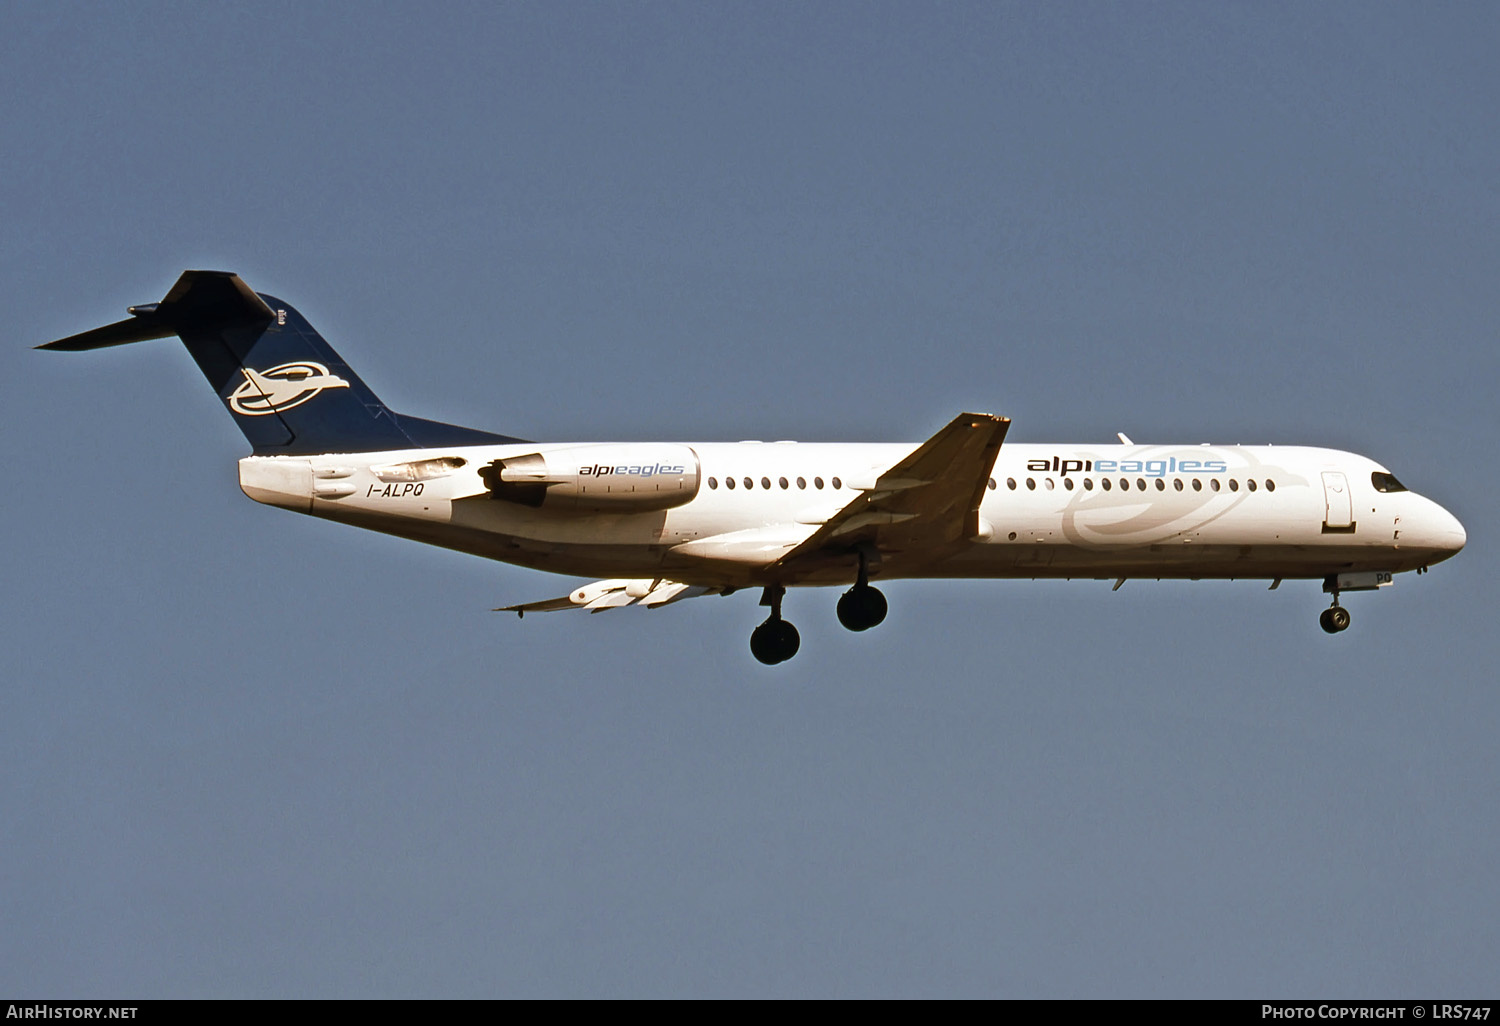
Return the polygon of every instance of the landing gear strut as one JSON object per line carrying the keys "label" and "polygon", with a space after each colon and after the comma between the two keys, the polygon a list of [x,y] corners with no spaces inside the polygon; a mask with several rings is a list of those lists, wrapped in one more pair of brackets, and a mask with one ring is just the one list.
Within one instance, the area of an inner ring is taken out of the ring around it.
{"label": "landing gear strut", "polygon": [[1339,595],[1338,588],[1327,588],[1333,594],[1333,604],[1320,615],[1319,624],[1326,633],[1334,634],[1344,631],[1350,626],[1351,618],[1349,612],[1339,605]]}
{"label": "landing gear strut", "polygon": [[859,567],[856,584],[841,596],[837,604],[838,619],[843,626],[852,631],[864,631],[880,624],[887,616],[888,604],[881,592],[868,584],[868,554],[861,549],[858,553]]}
{"label": "landing gear strut", "polygon": [[752,653],[756,659],[764,664],[773,665],[786,661],[796,654],[800,646],[800,636],[793,624],[781,618],[781,604],[786,590],[781,585],[772,585],[764,588],[760,604],[771,608],[770,616],[752,632],[750,643]]}

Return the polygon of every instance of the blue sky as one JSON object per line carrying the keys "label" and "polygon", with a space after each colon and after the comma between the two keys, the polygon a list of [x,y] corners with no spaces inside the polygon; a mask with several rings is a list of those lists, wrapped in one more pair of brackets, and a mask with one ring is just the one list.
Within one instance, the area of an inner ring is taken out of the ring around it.
{"label": "blue sky", "polygon": [[[71,996],[1470,996],[1493,991],[1500,947],[1494,806],[1500,663],[1493,626],[1497,346],[1499,15],[1493,5],[712,4],[13,5],[0,7],[0,274],[9,314],[0,378],[8,467],[0,777],[0,993]],[[243,440],[175,341],[70,357],[28,347],[122,317],[125,305],[158,299],[185,267],[225,268],[299,307],[387,402],[411,413],[537,439],[920,441],[962,409],[1011,415],[1011,440],[1322,444],[1369,454],[1464,521],[1471,541],[1458,559],[1351,602],[1352,630],[1324,637],[1317,584],[1026,582],[894,582],[888,622],[863,636],[837,627],[832,590],[790,595],[803,653],[771,672],[751,660],[745,639],[762,614],[748,594],[604,616],[498,617],[492,606],[561,594],[573,582],[257,507],[235,487]]]}

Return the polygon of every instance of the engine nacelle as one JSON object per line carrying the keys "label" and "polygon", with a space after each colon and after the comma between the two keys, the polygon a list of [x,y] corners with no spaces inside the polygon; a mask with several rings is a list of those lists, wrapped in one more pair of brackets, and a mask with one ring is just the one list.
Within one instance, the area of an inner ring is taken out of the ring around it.
{"label": "engine nacelle", "polygon": [[626,512],[660,510],[684,505],[697,494],[700,484],[700,465],[697,455],[689,446],[666,444],[625,444],[568,447],[495,460],[479,472],[494,499],[535,507]]}

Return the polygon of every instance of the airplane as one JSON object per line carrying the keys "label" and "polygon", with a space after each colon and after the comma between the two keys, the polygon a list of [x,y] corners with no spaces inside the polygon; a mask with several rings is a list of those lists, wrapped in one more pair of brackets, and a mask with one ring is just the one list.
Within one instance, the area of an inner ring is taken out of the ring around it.
{"label": "airplane", "polygon": [[1122,584],[1129,578],[1204,579],[1320,580],[1333,602],[1319,617],[1322,630],[1335,635],[1351,624],[1340,594],[1387,587],[1396,573],[1425,570],[1462,550],[1467,538],[1459,520],[1435,502],[1410,491],[1385,467],[1353,452],[1299,446],[1137,445],[1122,433],[1117,444],[1004,444],[1011,421],[991,414],[962,413],[921,444],[537,442],[399,414],[384,404],[295,309],[225,271],[185,271],[161,302],[128,307],[130,318],[37,347],[78,352],[176,335],[181,339],[253,448],[238,464],[242,492],[261,503],[526,567],[601,579],[555,599],[500,607],[506,612],[656,608],[700,596],[758,588],[770,615],[751,633],[750,651],[762,664],[779,664],[798,653],[800,634],[781,614],[788,587],[848,586],[836,603],[839,621],[854,632],[882,623],[889,603],[871,581],[910,578],[1095,578]]}

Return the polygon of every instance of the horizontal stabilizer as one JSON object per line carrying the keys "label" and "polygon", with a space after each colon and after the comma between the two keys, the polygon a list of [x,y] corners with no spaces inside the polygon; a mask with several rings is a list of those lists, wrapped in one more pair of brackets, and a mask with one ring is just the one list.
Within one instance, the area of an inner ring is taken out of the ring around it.
{"label": "horizontal stabilizer", "polygon": [[565,597],[497,608],[493,611],[514,612],[523,618],[525,613],[574,609],[587,609],[592,613],[632,605],[654,608],[685,599],[703,595],[724,593],[726,589],[716,587],[698,586],[658,578],[654,579],[609,579],[581,586]]}
{"label": "horizontal stabilizer", "polygon": [[36,347],[40,349],[59,351],[84,351],[173,336],[188,331],[267,323],[275,316],[267,304],[236,275],[231,272],[186,270],[161,302],[130,308],[131,318]]}
{"label": "horizontal stabilizer", "polygon": [[36,347],[40,349],[58,351],[84,351],[173,336],[177,333],[171,327],[163,325],[154,317],[141,316],[114,323]]}

